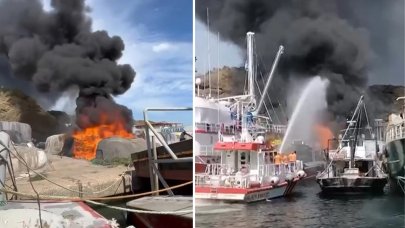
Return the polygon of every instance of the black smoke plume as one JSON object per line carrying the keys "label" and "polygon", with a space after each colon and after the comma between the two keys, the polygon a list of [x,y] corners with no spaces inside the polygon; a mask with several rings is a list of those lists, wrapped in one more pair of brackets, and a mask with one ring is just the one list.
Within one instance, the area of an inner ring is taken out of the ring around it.
{"label": "black smoke plume", "polygon": [[[233,43],[244,49],[246,45],[245,36],[246,32],[251,31],[256,33],[256,50],[263,59],[259,60],[269,69],[277,51],[279,45],[285,45],[285,51],[280,61],[276,76],[273,80],[272,92],[279,97],[285,97],[288,82],[292,79],[312,77],[318,75],[329,79],[330,83],[327,94],[328,109],[332,113],[334,118],[345,118],[348,112],[354,108],[361,94],[365,92],[369,79],[370,71],[374,70],[370,63],[381,62],[387,63],[391,61],[400,64],[399,69],[403,68],[403,53],[404,45],[403,33],[403,12],[393,16],[392,10],[394,5],[403,9],[403,1],[369,1],[329,0],[325,1],[309,0],[304,1],[292,0],[269,1],[265,0],[225,0],[221,1],[211,0],[196,0],[196,16],[205,23],[207,15],[207,8],[209,9],[210,29],[220,33],[222,39]],[[398,21],[402,26],[399,30],[394,31],[388,18]],[[402,69],[396,77],[404,78]],[[396,47],[398,51],[390,50],[389,45]],[[374,111],[385,107],[373,107]],[[378,75],[378,77],[388,77],[388,75]],[[400,37],[392,40],[391,36]]]}
{"label": "black smoke plume", "polygon": [[[51,0],[51,11],[44,11],[41,2],[37,0],[2,0],[0,4],[0,82],[3,86],[17,88],[34,97],[44,106],[51,106],[62,93],[72,87],[80,89],[79,96],[76,101],[77,105],[76,113],[78,126],[83,128],[93,124],[97,124],[97,116],[106,110],[118,110],[128,122],[130,126],[132,122],[132,112],[125,107],[115,103],[112,96],[122,94],[130,88],[135,76],[135,72],[129,64],[120,65],[116,62],[121,56],[124,49],[124,44],[121,38],[117,36],[111,36],[105,31],[91,31],[91,20],[86,14],[90,10],[85,4],[84,0]],[[80,121],[84,119],[90,120],[86,122]]]}

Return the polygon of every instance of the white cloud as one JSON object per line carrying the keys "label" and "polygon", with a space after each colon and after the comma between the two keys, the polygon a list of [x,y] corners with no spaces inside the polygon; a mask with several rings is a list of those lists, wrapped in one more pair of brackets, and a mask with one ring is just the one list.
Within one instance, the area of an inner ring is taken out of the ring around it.
{"label": "white cloud", "polygon": [[177,47],[172,44],[165,42],[164,42],[153,46],[152,49],[153,51],[158,53],[160,52],[167,51],[173,49],[174,49]]}

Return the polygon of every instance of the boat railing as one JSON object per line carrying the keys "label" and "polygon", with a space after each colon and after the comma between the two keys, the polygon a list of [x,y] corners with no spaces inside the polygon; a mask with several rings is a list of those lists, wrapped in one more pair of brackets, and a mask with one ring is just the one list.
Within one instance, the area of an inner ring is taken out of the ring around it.
{"label": "boat railing", "polygon": [[214,150],[213,146],[207,145],[200,145],[199,152],[200,155],[207,156],[213,156],[214,154]]}
{"label": "boat railing", "polygon": [[268,129],[269,127],[270,132],[274,133],[285,134],[287,127],[286,125],[279,125],[273,124],[269,124]]}
{"label": "boat railing", "polygon": [[264,124],[260,124],[256,123],[258,124],[253,124],[249,126],[248,127],[249,130],[254,132],[258,131],[263,130],[270,133],[281,134],[285,134],[286,130],[286,125],[282,125],[270,124],[266,123]]}
{"label": "boat railing", "polygon": [[215,163],[213,164],[207,164],[205,172],[206,173],[204,174],[217,176],[222,175],[229,175],[234,171],[232,170],[231,170],[230,166],[226,164]]}
{"label": "boat railing", "polygon": [[390,141],[398,139],[405,138],[405,120],[403,120],[400,122],[395,124],[389,125],[387,127],[386,132],[386,140],[389,141]]}
{"label": "boat railing", "polygon": [[230,165],[217,163],[213,164],[207,164],[205,172],[201,173],[195,174],[195,184],[198,186],[223,187],[249,188],[253,185],[262,183],[264,177],[272,177],[276,176],[280,178],[280,180],[284,180],[288,174],[294,174],[298,171],[303,169],[303,162],[298,160],[294,162],[285,163],[281,164],[268,164],[260,165],[257,173],[253,173],[249,172],[249,168],[247,165],[244,170],[242,169],[237,172]]}
{"label": "boat railing", "polygon": [[214,123],[207,123],[197,122],[196,124],[195,122],[195,127],[196,131],[198,131],[206,133],[217,133],[219,132],[223,134],[235,134],[235,126],[231,125],[220,124]]}
{"label": "boat railing", "polygon": [[[179,158],[177,156],[170,147],[158,130],[154,128],[154,127],[148,118],[148,112],[166,112],[191,111],[194,109],[190,107],[184,108],[148,108],[144,109],[143,116],[144,114],[145,130],[147,147],[148,155],[149,167],[151,190],[155,191],[159,190],[159,180],[165,188],[168,189],[167,191],[169,195],[173,196],[174,194],[160,172],[158,164],[161,163],[174,163],[172,162],[181,163],[188,163],[193,162],[193,156],[189,157]],[[172,158],[166,159],[158,159],[157,155],[156,144],[155,139],[157,139],[171,157]]]}
{"label": "boat railing", "polygon": [[265,165],[260,165],[259,168],[259,176],[272,176],[276,175],[276,169],[275,164],[263,164]]}

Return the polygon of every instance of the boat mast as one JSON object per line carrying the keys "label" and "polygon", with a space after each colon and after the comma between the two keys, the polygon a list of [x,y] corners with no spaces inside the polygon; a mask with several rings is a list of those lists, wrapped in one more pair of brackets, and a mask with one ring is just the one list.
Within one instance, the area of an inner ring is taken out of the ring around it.
{"label": "boat mast", "polygon": [[284,47],[281,45],[280,44],[276,57],[274,61],[270,72],[261,97],[258,105],[256,110],[256,114],[259,114],[262,108],[264,103],[265,95],[266,94],[268,89],[275,70],[278,64],[280,57],[283,53],[284,51]]}
{"label": "boat mast", "polygon": [[352,142],[352,144],[350,148],[351,149],[350,152],[351,152],[349,168],[355,168],[355,161],[354,161],[356,146],[357,144],[358,130],[360,126],[358,125],[360,124],[359,121],[356,121],[354,132],[354,139],[350,139],[350,142]]}
{"label": "boat mast", "polygon": [[363,102],[363,100],[364,96],[362,95],[359,100],[355,110],[351,119],[349,122],[349,126],[346,129],[342,138],[342,140],[345,140],[345,136],[346,136],[350,128],[350,126],[353,122],[360,107]]}
{"label": "boat mast", "polygon": [[247,35],[247,60],[248,80],[248,86],[249,88],[248,95],[250,95],[251,101],[254,101],[255,96],[254,89],[254,78],[255,74],[254,69],[254,60],[253,51],[254,33],[252,32],[248,32]]}
{"label": "boat mast", "polygon": [[254,46],[253,42],[254,42],[254,32],[247,32],[247,62],[248,84],[248,97],[247,104],[242,101],[241,104],[242,105],[240,110],[241,116],[241,138],[240,138],[242,142],[249,142],[253,139],[248,129],[248,119],[252,113],[249,113],[254,110],[256,102],[255,98],[254,81],[255,83],[254,57],[253,50]]}

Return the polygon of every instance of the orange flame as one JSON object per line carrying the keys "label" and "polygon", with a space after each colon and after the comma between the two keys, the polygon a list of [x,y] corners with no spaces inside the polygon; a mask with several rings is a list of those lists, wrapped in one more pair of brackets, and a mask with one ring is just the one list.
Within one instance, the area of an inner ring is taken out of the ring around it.
{"label": "orange flame", "polygon": [[324,149],[328,147],[328,140],[333,138],[334,136],[332,132],[328,127],[320,125],[316,125],[315,128],[316,131],[318,135],[319,142],[321,146],[322,149]]}
{"label": "orange flame", "polygon": [[101,118],[101,124],[97,126],[91,127],[77,131],[73,133],[74,142],[73,149],[73,156],[76,158],[91,160],[96,157],[96,152],[98,143],[103,139],[111,137],[116,136],[124,138],[134,138],[133,134],[128,132],[124,127],[125,125],[123,120],[119,120],[113,123],[106,124],[107,116],[102,114]]}

